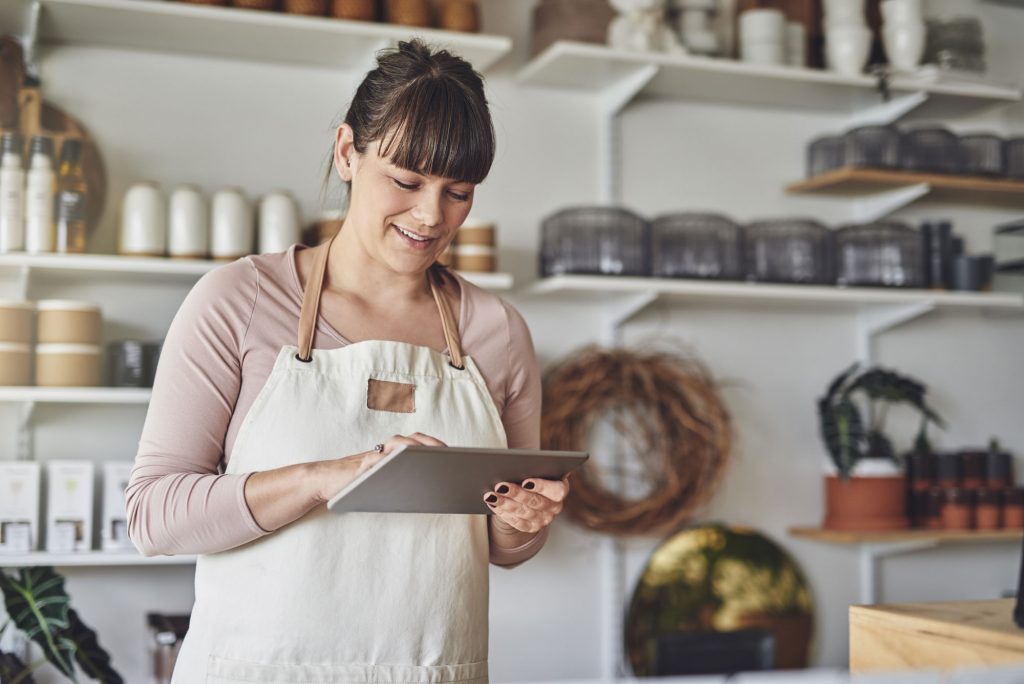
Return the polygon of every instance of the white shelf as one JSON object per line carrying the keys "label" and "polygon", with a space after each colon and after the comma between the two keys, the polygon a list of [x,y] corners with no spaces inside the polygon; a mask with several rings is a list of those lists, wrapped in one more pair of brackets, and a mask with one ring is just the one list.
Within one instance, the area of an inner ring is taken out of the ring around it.
{"label": "white shelf", "polygon": [[0,402],[52,403],[69,404],[111,404],[115,405],[148,404],[151,396],[151,388],[112,388],[104,387],[90,388],[22,387],[0,387]]}
{"label": "white shelf", "polygon": [[20,554],[0,554],[0,568],[30,567],[37,566],[72,567],[160,566],[193,565],[197,557],[193,555],[163,556],[147,557],[133,551],[110,552],[94,551],[70,553],[52,553],[43,551]]}
{"label": "white shelf", "polygon": [[1024,313],[1024,295],[1007,293],[948,292],[910,289],[861,288],[692,280],[604,276],[565,275],[542,279],[529,290],[534,295],[601,301],[616,295],[649,295],[653,299],[700,302],[714,302],[755,305],[768,304],[798,308],[819,307],[831,309],[859,309],[890,305],[926,305],[931,307],[1018,310]]}
{"label": "white shelf", "polygon": [[[849,114],[881,104],[875,78],[867,75],[847,76],[828,71],[798,67],[758,65],[733,60],[694,56],[631,52],[594,44],[560,41],[550,46],[520,70],[519,80],[526,84],[567,89],[600,96],[632,86],[638,95],[786,109],[807,109]],[[925,93],[928,97],[918,109],[925,115],[944,118],[1022,100],[1021,89],[978,83],[931,83],[896,77],[891,81],[890,90],[894,96],[910,93]]]}
{"label": "white shelf", "polygon": [[[478,71],[485,71],[511,50],[511,39],[507,37],[407,27],[381,23],[352,21],[269,12],[146,0],[39,0],[42,8],[39,27],[39,40],[51,44],[78,44],[208,56],[344,70],[369,69],[377,50],[417,35],[434,44],[449,48],[472,63]],[[3,0],[0,4],[0,27],[22,33],[30,0]]]}

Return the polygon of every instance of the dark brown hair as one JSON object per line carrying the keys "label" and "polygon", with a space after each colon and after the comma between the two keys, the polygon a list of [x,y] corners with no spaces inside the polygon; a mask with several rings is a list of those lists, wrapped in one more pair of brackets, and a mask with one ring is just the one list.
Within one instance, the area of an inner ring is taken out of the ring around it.
{"label": "dark brown hair", "polygon": [[344,120],[353,129],[355,150],[364,154],[369,143],[377,143],[380,156],[407,170],[476,184],[482,182],[489,172],[495,153],[495,135],[481,77],[468,62],[446,50],[433,50],[418,39],[378,52],[376,68],[368,73],[357,89]]}

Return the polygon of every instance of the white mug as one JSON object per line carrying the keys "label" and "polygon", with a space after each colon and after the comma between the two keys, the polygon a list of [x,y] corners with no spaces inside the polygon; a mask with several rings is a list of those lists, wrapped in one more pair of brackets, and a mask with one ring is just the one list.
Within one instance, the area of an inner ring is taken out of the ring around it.
{"label": "white mug", "polygon": [[786,47],[784,43],[780,41],[776,42],[770,42],[750,43],[745,41],[741,43],[741,57],[742,61],[750,63],[766,65],[784,65],[786,62]]}
{"label": "white mug", "polygon": [[253,211],[249,202],[239,188],[226,188],[218,191],[213,195],[210,226],[211,240],[210,253],[213,258],[227,260],[238,258],[252,253],[254,241]]}
{"label": "white mug", "polygon": [[126,255],[145,256],[164,256],[167,245],[167,213],[162,192],[156,184],[151,182],[140,182],[131,186],[124,196],[122,204],[121,229],[119,239],[119,253]]}
{"label": "white mug", "polygon": [[926,30],[923,22],[888,25],[883,29],[883,40],[886,53],[890,63],[895,70],[905,72],[912,72],[919,66],[924,52],[926,37]]}
{"label": "white mug", "polygon": [[290,246],[299,242],[301,238],[301,230],[297,207],[291,195],[286,191],[281,190],[269,193],[263,197],[260,203],[259,211],[258,248],[261,254],[286,251]]}
{"label": "white mug", "polygon": [[866,24],[865,15],[865,0],[824,0],[824,22],[825,26],[853,25],[862,26]]}
{"label": "white mug", "polygon": [[794,66],[806,66],[806,30],[804,24],[797,21],[787,22],[787,64]]}
{"label": "white mug", "polygon": [[204,197],[196,186],[188,185],[178,187],[172,192],[169,203],[169,227],[168,252],[171,257],[203,259],[207,257],[209,252],[209,216]]}
{"label": "white mug", "polygon": [[866,27],[843,27],[841,28],[830,28],[826,33],[826,58],[830,69],[844,75],[861,75],[870,53],[872,35],[871,30]]}
{"label": "white mug", "polygon": [[766,42],[783,41],[785,34],[785,16],[780,10],[770,9],[752,9],[741,13],[739,21],[741,42]]}
{"label": "white mug", "polygon": [[916,23],[923,22],[923,10],[921,0],[883,0],[880,6],[883,19],[886,25],[906,23]]}

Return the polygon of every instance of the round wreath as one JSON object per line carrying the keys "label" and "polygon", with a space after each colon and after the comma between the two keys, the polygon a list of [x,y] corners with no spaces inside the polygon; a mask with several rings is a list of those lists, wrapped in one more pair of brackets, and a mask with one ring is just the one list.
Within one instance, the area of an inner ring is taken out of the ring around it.
{"label": "round wreath", "polygon": [[561,450],[586,450],[592,432],[599,422],[608,423],[638,462],[640,483],[650,492],[640,498],[627,498],[593,457],[571,477],[571,491],[565,506],[566,515],[594,531],[617,534],[641,534],[677,527],[713,495],[728,463],[731,450],[730,416],[718,394],[717,385],[700,361],[665,353],[647,353],[590,347],[549,370],[544,377],[543,395],[542,440],[543,448]]}

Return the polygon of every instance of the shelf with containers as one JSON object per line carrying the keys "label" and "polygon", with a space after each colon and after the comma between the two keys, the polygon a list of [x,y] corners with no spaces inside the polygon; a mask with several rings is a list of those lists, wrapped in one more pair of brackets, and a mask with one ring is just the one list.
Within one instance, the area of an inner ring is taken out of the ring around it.
{"label": "shelf with containers", "polygon": [[118,567],[141,566],[182,566],[193,565],[196,559],[194,555],[158,556],[147,557],[135,552],[96,551],[61,553],[39,551],[36,552],[0,555],[0,568],[32,567],[36,566],[69,567]]}
{"label": "shelf with containers", "polygon": [[925,194],[934,199],[946,199],[960,203],[988,205],[996,204],[1013,206],[1024,210],[1024,180],[954,175],[908,171],[846,167],[826,172],[789,185],[786,192],[797,194],[808,194],[813,193],[853,197],[916,187],[921,188],[921,197]]}

